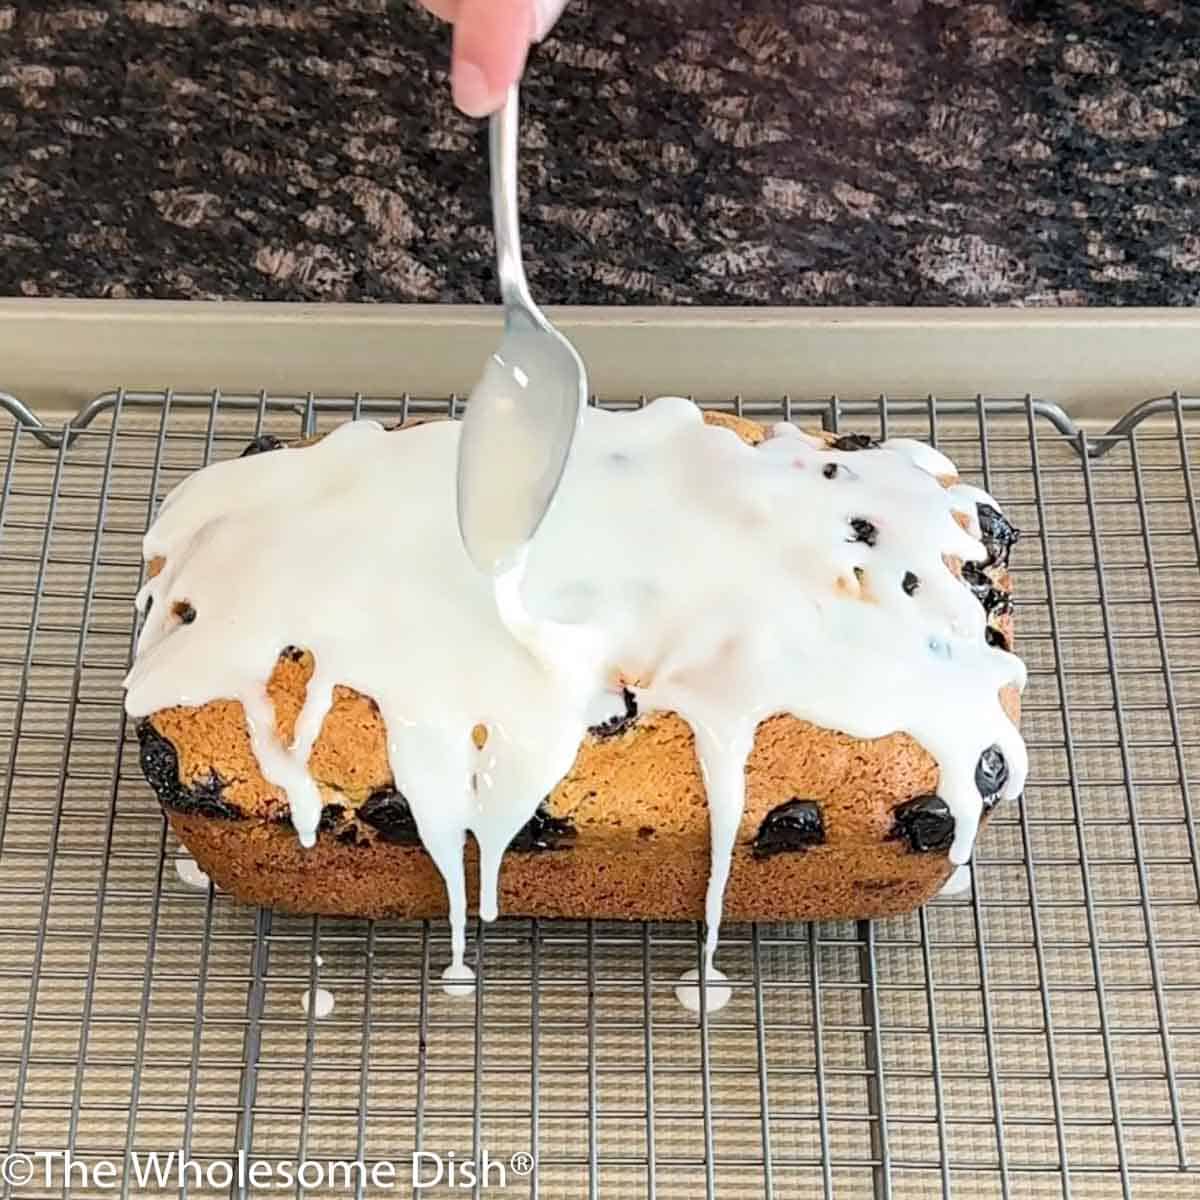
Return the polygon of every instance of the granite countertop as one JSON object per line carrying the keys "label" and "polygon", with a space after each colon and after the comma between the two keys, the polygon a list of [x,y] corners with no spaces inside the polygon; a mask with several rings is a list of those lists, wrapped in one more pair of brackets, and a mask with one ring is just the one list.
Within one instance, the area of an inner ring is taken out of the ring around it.
{"label": "granite countertop", "polygon": [[[526,80],[523,181],[529,277],[537,295],[551,303],[794,305],[1189,305],[1200,299],[1200,5],[1174,0],[575,0],[553,36],[535,54]],[[0,294],[20,296],[463,302],[494,299],[483,126],[455,114],[448,101],[446,32],[408,0],[331,0],[325,4],[72,0],[0,7]]]}

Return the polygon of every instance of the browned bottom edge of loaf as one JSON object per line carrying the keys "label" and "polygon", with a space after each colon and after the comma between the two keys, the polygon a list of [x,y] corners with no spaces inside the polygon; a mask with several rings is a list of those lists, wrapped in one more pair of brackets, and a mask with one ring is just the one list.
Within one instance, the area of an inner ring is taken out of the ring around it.
{"label": "browned bottom edge of loaf", "polygon": [[[446,890],[436,866],[422,848],[378,841],[348,846],[327,833],[319,834],[315,846],[304,850],[290,828],[263,821],[227,821],[196,814],[168,813],[172,830],[218,887],[238,901],[294,913],[373,918],[432,918],[447,914]],[[945,854],[914,854],[901,842],[830,844],[759,859],[747,845],[736,847],[723,912],[726,920],[792,921],[881,918],[909,912],[935,897],[953,869]],[[506,916],[579,919],[702,920],[710,863],[707,849],[648,847],[641,854],[576,846],[569,850],[506,854],[500,874],[500,912]],[[473,914],[478,907],[477,854],[469,841],[466,852],[469,905]]]}

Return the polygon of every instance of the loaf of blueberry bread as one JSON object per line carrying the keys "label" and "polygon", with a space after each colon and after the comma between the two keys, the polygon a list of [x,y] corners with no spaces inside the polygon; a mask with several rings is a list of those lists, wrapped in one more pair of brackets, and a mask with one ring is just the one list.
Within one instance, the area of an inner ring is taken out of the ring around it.
{"label": "loaf of blueberry bread", "polygon": [[246,902],[297,912],[376,917],[493,916],[702,919],[866,918],[903,913],[932,898],[967,857],[994,804],[1021,791],[1027,761],[1017,726],[1024,671],[1013,651],[1009,555],[1018,535],[991,497],[959,480],[950,461],[923,444],[764,427],[667,398],[627,414],[589,410],[558,499],[521,568],[496,581],[479,576],[463,554],[454,523],[455,422],[389,430],[360,421],[299,447],[260,438],[239,458],[204,469],[170,495],[145,540],[149,579],[138,599],[146,618],[126,697],[140,737],[141,765],[177,836],[219,888]]}

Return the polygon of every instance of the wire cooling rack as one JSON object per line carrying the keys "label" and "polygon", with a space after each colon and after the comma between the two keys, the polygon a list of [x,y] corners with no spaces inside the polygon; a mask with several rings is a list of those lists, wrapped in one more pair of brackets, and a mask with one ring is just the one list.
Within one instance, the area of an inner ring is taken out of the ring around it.
{"label": "wire cooling rack", "polygon": [[[1200,732],[1200,533],[1191,468],[1200,404],[1178,396],[1147,403],[1106,435],[1086,436],[1059,409],[1028,399],[729,402],[746,415],[932,439],[1001,501],[1025,534],[1016,552],[1019,649],[1031,667],[1024,722],[1033,764],[1024,802],[999,809],[979,849],[971,892],[885,923],[727,927],[718,960],[735,989],[729,1007],[702,1020],[677,1005],[672,987],[699,954],[696,926],[503,920],[471,934],[479,985],[472,1002],[443,996],[437,974],[449,955],[446,925],[299,918],[246,909],[177,873],[177,848],[139,771],[119,688],[136,633],[131,599],[142,577],[139,539],[164,491],[204,462],[236,454],[259,432],[294,438],[359,413],[389,421],[419,412],[456,410],[451,401],[120,393],[100,397],[66,428],[36,428],[14,402],[0,418],[0,1153],[70,1152],[73,1196],[138,1194],[129,1155],[176,1151],[211,1174],[167,1190],[193,1196],[240,1194],[220,1168],[231,1161],[396,1163],[396,1175],[314,1185],[309,1194],[409,1195],[412,1152],[507,1164],[506,1188],[422,1189],[417,1195],[787,1198],[1200,1197],[1200,867],[1193,795]],[[115,1161],[119,1186],[100,1192],[77,1168]],[[61,1195],[60,1176],[16,1188],[0,1184],[0,1195]],[[302,998],[324,987],[334,1010],[319,1019]],[[363,512],[364,530],[404,513]]]}

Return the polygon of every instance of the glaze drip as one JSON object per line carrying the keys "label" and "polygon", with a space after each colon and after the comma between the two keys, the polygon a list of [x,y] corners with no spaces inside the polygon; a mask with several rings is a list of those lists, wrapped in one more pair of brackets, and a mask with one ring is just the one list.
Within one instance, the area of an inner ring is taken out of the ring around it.
{"label": "glaze drip", "polygon": [[[863,739],[907,731],[939,766],[938,794],[952,819],[951,860],[968,861],[984,805],[974,776],[982,754],[994,747],[1009,768],[1003,795],[1018,795],[1027,769],[1024,743],[998,701],[1001,687],[1025,684],[1021,661],[986,640],[984,607],[943,561],[987,562],[976,504],[996,502],[974,488],[942,486],[954,465],[921,442],[842,439],[841,448],[782,424],[757,447],[704,420],[694,404],[670,397],[628,414],[588,409],[556,502],[525,558],[493,584],[471,565],[458,538],[455,497],[457,423],[434,422],[392,434],[370,421],[349,422],[312,446],[272,450],[208,467],[174,489],[145,539],[144,556],[164,563],[138,596],[146,617],[125,698],[131,716],[224,698],[241,701],[261,771],[286,794],[299,840],[312,846],[324,807],[345,799],[316,785],[307,762],[339,683],[374,699],[385,723],[394,789],[371,813],[402,837],[411,823],[447,883],[452,935],[451,986],[463,987],[466,904],[463,852],[468,833],[479,843],[481,917],[497,916],[500,861],[571,766],[588,728],[625,715],[674,710],[691,725],[708,796],[711,837],[705,972],[712,978],[723,897],[744,807],[746,763],[759,722],[781,712]],[[315,665],[290,743],[279,739],[265,684],[284,646],[311,651]],[[197,614],[186,626],[170,615],[180,600]]]}

